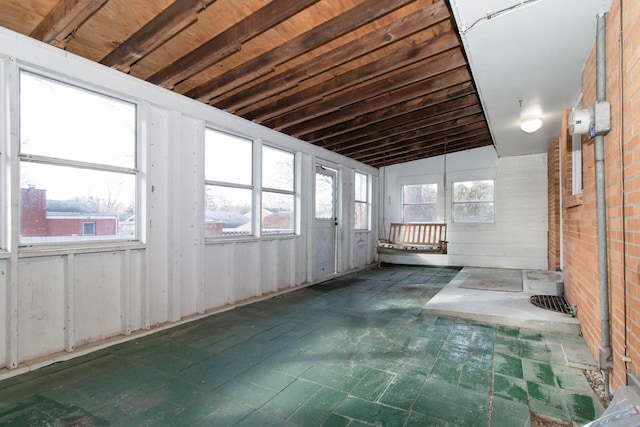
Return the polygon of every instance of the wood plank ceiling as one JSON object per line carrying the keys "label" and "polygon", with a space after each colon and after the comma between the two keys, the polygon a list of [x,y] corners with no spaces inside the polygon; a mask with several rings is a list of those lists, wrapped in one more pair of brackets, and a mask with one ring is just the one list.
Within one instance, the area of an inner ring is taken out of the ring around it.
{"label": "wood plank ceiling", "polygon": [[0,25],[245,118],[376,167],[380,167],[493,144],[490,133],[448,5],[442,0],[169,0],[0,0]]}

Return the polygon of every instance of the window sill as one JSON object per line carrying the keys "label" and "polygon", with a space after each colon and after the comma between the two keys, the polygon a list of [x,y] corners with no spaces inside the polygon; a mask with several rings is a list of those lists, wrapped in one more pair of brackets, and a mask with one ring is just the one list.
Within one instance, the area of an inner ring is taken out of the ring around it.
{"label": "window sill", "polygon": [[139,242],[121,242],[117,244],[104,244],[100,246],[80,246],[76,245],[62,246],[54,246],[38,247],[36,246],[20,247],[18,253],[20,258],[55,256],[75,254],[114,252],[121,252],[127,250],[141,250],[146,248],[146,245]]}
{"label": "window sill", "polygon": [[277,240],[294,239],[299,237],[299,235],[293,234],[267,234],[263,235],[259,238],[255,236],[236,237],[232,237],[215,239],[208,239],[205,241],[205,245],[220,245],[240,243],[246,243],[264,241]]}
{"label": "window sill", "polygon": [[576,195],[569,196],[564,198],[563,203],[563,207],[566,208],[571,208],[575,207],[580,206],[583,204],[583,194],[574,194]]}

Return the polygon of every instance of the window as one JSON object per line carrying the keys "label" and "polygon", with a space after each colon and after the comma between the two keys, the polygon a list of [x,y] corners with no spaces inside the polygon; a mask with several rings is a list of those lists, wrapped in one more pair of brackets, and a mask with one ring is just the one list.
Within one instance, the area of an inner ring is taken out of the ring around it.
{"label": "window", "polygon": [[494,180],[484,180],[482,181],[455,182],[453,185],[453,222],[479,223],[494,222]]}
{"label": "window", "polygon": [[582,156],[582,135],[578,134],[574,134],[572,137],[572,195],[582,194],[583,190],[583,184],[582,165],[583,161]]}
{"label": "window", "polygon": [[96,223],[94,222],[84,222],[83,225],[83,235],[87,235],[94,236],[96,233]]}
{"label": "window", "polygon": [[366,230],[369,228],[368,213],[368,175],[357,172],[355,174],[355,199],[354,226],[356,230]]}
{"label": "window", "polygon": [[435,222],[437,219],[437,184],[419,184],[415,185],[402,185],[403,209],[403,222]]}
{"label": "window", "polygon": [[[135,215],[137,178],[136,141],[136,105],[22,70],[20,74],[20,244],[136,238],[137,232],[120,233],[119,222]],[[86,223],[94,224],[93,233],[85,232],[90,231]]]}
{"label": "window", "polygon": [[251,218],[252,210],[252,197],[253,185],[252,174],[253,142],[247,139],[206,128],[205,135],[205,237],[210,238],[249,235],[253,234]]}
{"label": "window", "polygon": [[262,209],[261,230],[262,234],[290,234],[294,233],[295,197],[295,183],[294,154],[267,146],[263,146],[262,153]]}

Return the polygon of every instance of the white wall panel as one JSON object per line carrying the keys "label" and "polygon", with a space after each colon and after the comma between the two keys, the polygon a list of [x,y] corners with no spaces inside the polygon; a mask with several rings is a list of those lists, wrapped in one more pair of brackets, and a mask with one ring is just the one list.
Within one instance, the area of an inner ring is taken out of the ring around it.
{"label": "white wall panel", "polygon": [[74,299],[75,303],[74,313],[75,317],[75,342],[76,346],[114,336],[122,332],[121,317],[122,310],[121,303],[121,252],[103,252],[105,253],[81,254],[75,256],[75,270],[73,278]]}
{"label": "white wall panel", "polygon": [[208,310],[229,304],[235,303],[235,295],[233,291],[233,282],[235,262],[234,260],[235,252],[232,248],[236,245],[231,243],[229,244],[213,244],[205,246],[205,309]]}
{"label": "white wall panel", "polygon": [[261,294],[267,294],[278,289],[278,269],[277,262],[279,258],[278,247],[279,249],[278,240],[266,240],[261,242],[260,247],[260,276],[259,285]]}
{"label": "white wall panel", "polygon": [[201,254],[204,247],[204,203],[201,197],[201,191],[204,180],[203,164],[204,166],[203,145],[199,143],[204,136],[204,125],[202,121],[187,117],[182,117],[180,133],[180,144],[173,144],[180,153],[181,160],[178,177],[177,196],[178,218],[174,218],[175,227],[178,231],[178,241],[180,274],[181,302],[181,316],[203,311],[202,296],[204,276]]}
{"label": "white wall panel", "polygon": [[276,241],[278,257],[275,263],[276,268],[274,278],[275,276],[275,282],[273,286],[273,290],[276,291],[294,286],[296,285],[292,280],[291,270],[293,267],[291,254],[294,249],[295,245],[294,239],[281,239]]}
{"label": "white wall panel", "polygon": [[169,319],[169,301],[170,267],[170,249],[169,245],[170,215],[172,207],[169,203],[170,199],[168,166],[169,148],[169,114],[167,110],[151,106],[149,110],[148,127],[148,156],[147,193],[148,213],[146,226],[147,230],[148,255],[147,260],[149,287],[148,301],[149,305],[149,321],[151,326],[163,323]]}
{"label": "white wall panel", "polygon": [[2,298],[0,301],[0,367],[5,366],[6,362],[7,350],[7,304],[5,303],[7,300],[7,288],[8,268],[9,260],[4,259],[0,261],[0,295]]}
{"label": "white wall panel", "polygon": [[129,285],[125,292],[128,292],[129,303],[128,316],[128,323],[130,331],[138,330],[143,328],[143,313],[142,309],[143,305],[143,298],[142,294],[143,290],[143,284],[145,281],[143,273],[144,259],[144,250],[132,250],[131,253],[130,270],[126,272],[129,276]]}
{"label": "white wall panel", "polygon": [[63,257],[53,257],[49,258],[32,258],[20,260],[18,328],[18,356],[20,361],[32,359],[46,354],[60,351],[65,348],[64,334],[65,326],[65,306],[64,261]]}
{"label": "white wall panel", "polygon": [[259,245],[258,242],[242,242],[235,245],[236,252],[234,261],[235,263],[234,269],[235,273],[234,279],[235,301],[241,301],[246,300],[253,297],[262,295],[258,279],[260,271]]}

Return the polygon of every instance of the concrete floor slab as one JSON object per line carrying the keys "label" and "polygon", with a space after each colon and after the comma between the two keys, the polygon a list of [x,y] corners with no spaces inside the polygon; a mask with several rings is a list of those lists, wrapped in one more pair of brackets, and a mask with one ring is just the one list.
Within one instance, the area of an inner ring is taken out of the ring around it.
{"label": "concrete floor slab", "polygon": [[[514,276],[514,270],[483,268],[471,268],[465,267],[436,296],[425,303],[421,311],[426,314],[457,317],[474,321],[530,329],[547,332],[559,332],[576,335],[580,335],[580,325],[578,320],[572,316],[555,312],[537,307],[529,302],[530,294],[523,292],[508,292],[496,290],[470,289],[459,286],[475,276],[479,280],[490,281],[494,280],[501,284]],[[515,275],[521,275],[521,271]]]}

